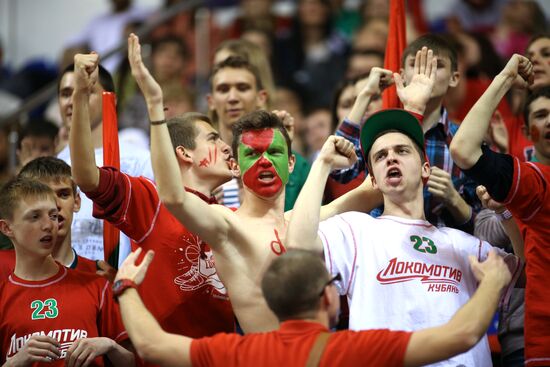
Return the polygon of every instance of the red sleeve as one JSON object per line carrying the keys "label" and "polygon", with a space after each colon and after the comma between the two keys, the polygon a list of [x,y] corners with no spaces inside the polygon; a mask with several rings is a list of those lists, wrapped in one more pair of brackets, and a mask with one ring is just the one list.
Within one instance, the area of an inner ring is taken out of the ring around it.
{"label": "red sleeve", "polygon": [[350,331],[331,335],[331,338],[326,348],[325,355],[330,356],[329,360],[322,360],[321,367],[336,366],[357,366],[364,365],[365,361],[369,362],[368,366],[403,366],[405,354],[412,332],[400,331],[392,331],[385,329],[378,329],[380,330]]}
{"label": "red sleeve", "polygon": [[190,354],[191,364],[193,367],[222,365],[227,367],[232,366],[237,364],[238,360],[237,358],[236,347],[242,338],[239,334],[218,334],[214,336],[198,339],[192,341],[190,349]]}
{"label": "red sleeve", "polygon": [[77,263],[75,269],[81,271],[95,274],[98,269],[96,262],[96,261],[77,255]]}
{"label": "red sleeve", "polygon": [[93,213],[94,217],[107,220],[115,225],[124,233],[138,243],[142,241],[150,232],[157,217],[160,206],[160,201],[154,184],[146,178],[142,177],[136,178],[123,173],[116,169],[111,167],[103,167],[99,169],[100,175],[98,188],[92,192],[85,193],[94,203]]}
{"label": "red sleeve", "polygon": [[420,124],[421,125],[423,124],[424,116],[424,115],[416,113],[416,112],[409,111],[405,110],[414,116],[418,121]]}
{"label": "red sleeve", "polygon": [[514,216],[525,222],[533,218],[539,211],[546,201],[550,199],[549,196],[547,177],[550,177],[550,168],[546,166],[540,165],[530,162],[521,162],[516,158],[514,158],[514,170],[512,186],[504,203],[512,212]]}
{"label": "red sleeve", "polygon": [[101,279],[99,280],[105,284],[101,287],[100,308],[100,315],[98,321],[98,328],[100,336],[107,337],[119,343],[128,338],[128,336],[123,324],[118,304],[114,300],[110,285],[106,280]]}

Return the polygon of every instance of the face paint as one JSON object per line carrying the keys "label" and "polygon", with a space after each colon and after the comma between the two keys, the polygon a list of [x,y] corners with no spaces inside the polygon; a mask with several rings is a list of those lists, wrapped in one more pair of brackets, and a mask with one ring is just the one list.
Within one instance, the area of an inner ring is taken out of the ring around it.
{"label": "face paint", "polygon": [[[199,162],[199,167],[207,167],[212,163],[214,163],[214,165],[217,161],[217,149],[215,149],[209,148],[209,153],[208,157],[206,157]],[[214,151],[213,155],[212,152],[212,151]]]}
{"label": "face paint", "polygon": [[285,140],[282,134],[278,129],[269,129],[255,130],[244,132],[242,135],[238,150],[239,163],[243,174],[243,183],[253,191],[261,196],[268,197],[277,194],[288,181],[289,176],[288,159],[288,148]]}

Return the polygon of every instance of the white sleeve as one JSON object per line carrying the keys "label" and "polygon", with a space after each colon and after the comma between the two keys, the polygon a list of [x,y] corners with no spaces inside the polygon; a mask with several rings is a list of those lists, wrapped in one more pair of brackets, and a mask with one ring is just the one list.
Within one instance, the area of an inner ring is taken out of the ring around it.
{"label": "white sleeve", "polygon": [[350,286],[353,282],[354,268],[357,256],[357,237],[350,223],[349,213],[335,216],[320,223],[318,234],[323,244],[326,267],[332,276],[340,273],[342,280],[335,283],[341,295],[345,295],[348,293]]}

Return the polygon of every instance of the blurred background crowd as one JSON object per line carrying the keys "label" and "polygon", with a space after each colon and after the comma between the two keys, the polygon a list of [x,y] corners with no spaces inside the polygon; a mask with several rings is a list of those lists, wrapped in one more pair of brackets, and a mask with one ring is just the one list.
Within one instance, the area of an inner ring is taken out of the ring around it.
{"label": "blurred background crowd", "polygon": [[[388,26],[389,0],[221,0],[201,1],[167,0],[160,2],[129,0],[103,0],[104,8],[81,24],[78,32],[65,34],[62,49],[49,51],[57,54],[56,59],[46,56],[14,61],[15,46],[10,38],[9,25],[1,28],[0,65],[0,176],[4,179],[14,174],[19,166],[38,155],[54,155],[66,145],[66,130],[59,113],[54,87],[59,71],[71,63],[75,52],[98,51],[105,67],[115,75],[120,138],[148,147],[148,124],[145,104],[135,85],[123,50],[110,52],[124,46],[128,32],[140,32],[148,65],[163,88],[168,117],[187,111],[207,111],[206,96],[210,88],[208,77],[213,65],[231,55],[242,55],[260,69],[264,86],[268,93],[270,109],[286,110],[294,116],[295,128],[293,149],[311,160],[351,107],[355,97],[354,81],[368,74],[372,67],[383,65]],[[547,31],[550,2],[542,0],[407,0],[407,42],[427,32],[440,33],[454,45],[459,55],[459,70],[462,76],[459,86],[449,91],[445,105],[453,121],[460,122],[491,80],[502,69],[502,62],[515,53],[525,54],[530,38]],[[72,17],[73,8],[58,6],[40,17],[47,35],[49,22],[62,22]],[[500,110],[506,122],[520,115],[522,97],[511,94]],[[27,11],[32,8],[28,1],[3,1],[0,6],[5,12],[2,17]],[[550,47],[537,56],[545,57],[547,69]],[[31,32],[24,36],[30,40],[39,36]],[[375,102],[369,107],[374,110],[381,107]],[[43,92],[48,85],[52,93]],[[495,145],[500,141],[497,130]]]}

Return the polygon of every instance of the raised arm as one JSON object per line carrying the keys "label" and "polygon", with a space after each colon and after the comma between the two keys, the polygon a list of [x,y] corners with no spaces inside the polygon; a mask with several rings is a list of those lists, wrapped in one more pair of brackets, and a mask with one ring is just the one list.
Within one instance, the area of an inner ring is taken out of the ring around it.
{"label": "raised arm", "polygon": [[[95,153],[92,141],[89,108],[89,99],[92,93],[99,94],[100,90],[97,85],[98,75],[98,66],[99,58],[97,54],[93,53],[89,54],[77,54],[74,58],[74,76],[75,84],[73,94],[73,112],[69,140],[71,163],[71,169],[74,181],[84,192],[93,191],[98,187],[99,181],[99,171],[96,164],[95,157]],[[95,96],[95,98],[103,98],[100,96]]]}
{"label": "raised arm", "polygon": [[[144,305],[137,291],[133,288],[128,288],[118,298],[123,322],[130,339],[141,358],[150,363],[165,366],[191,366],[190,349],[192,339],[186,337],[165,332]],[[118,272],[115,281],[126,279],[131,281],[138,285],[143,281],[148,267],[154,256],[153,250],[148,251],[140,265],[136,265],[136,261],[141,251],[140,247],[126,258]]]}
{"label": "raised arm", "polygon": [[414,74],[409,84],[405,86],[402,78],[400,74],[394,72],[394,77],[398,96],[403,105],[405,110],[421,115],[425,112],[426,105],[430,98],[435,82],[437,67],[437,58],[433,54],[433,50],[424,47],[416,53],[414,65]]}
{"label": "raised arm", "polygon": [[355,87],[357,94],[356,99],[346,119],[349,122],[361,126],[364,122],[364,116],[373,97],[380,94],[389,86],[393,84],[392,71],[377,67],[373,67],[370,72],[368,78],[361,79],[356,83]]}
{"label": "raised arm", "polygon": [[406,350],[404,363],[406,367],[421,366],[450,358],[455,355],[466,352],[474,346],[486,332],[497,308],[502,291],[511,280],[511,275],[503,259],[491,251],[488,257],[483,263],[479,263],[475,257],[470,257],[470,261],[473,272],[480,283],[474,295],[464,306],[460,308],[450,321],[442,326],[426,329],[413,333]]}
{"label": "raised arm", "polygon": [[186,159],[185,147],[179,146],[174,150],[166,123],[164,111],[162,90],[143,63],[141,56],[141,49],[138,37],[132,33],[128,39],[128,57],[133,75],[145,98],[151,125],[151,157],[154,174],[160,199],[169,211],[192,232],[196,234],[214,248],[220,245],[227,237],[228,225],[222,212],[227,209],[209,205],[196,196],[185,191],[181,176],[181,172],[176,155]]}
{"label": "raised arm", "polygon": [[361,127],[364,122],[364,118],[369,105],[373,97],[381,93],[387,87],[393,83],[392,75],[391,71],[382,68],[374,67],[367,78],[362,79],[356,82],[355,89],[357,96],[350,112],[339,125],[335,133],[336,136],[342,137],[354,143],[356,154],[358,158],[356,163],[351,167],[339,170],[334,170],[330,176],[336,181],[344,184],[349,182],[359,176],[362,172],[366,170],[366,164],[362,156],[359,136]]}
{"label": "raised arm", "polygon": [[500,73],[495,77],[490,85],[484,93],[471,109],[461,124],[459,129],[451,142],[450,149],[453,160],[461,169],[470,169],[479,159],[482,154],[481,146],[486,132],[489,126],[491,118],[500,101],[513,85],[525,88],[533,77],[533,67],[530,61],[525,57],[515,53]]}
{"label": "raised arm", "polygon": [[300,248],[322,252],[323,248],[317,233],[320,217],[320,210],[322,198],[326,182],[331,169],[346,166],[350,166],[357,158],[355,153],[353,144],[343,138],[334,136],[330,136],[323,146],[317,158],[313,164],[307,179],[299,195],[292,212],[290,221],[287,232],[285,244],[289,247]]}

